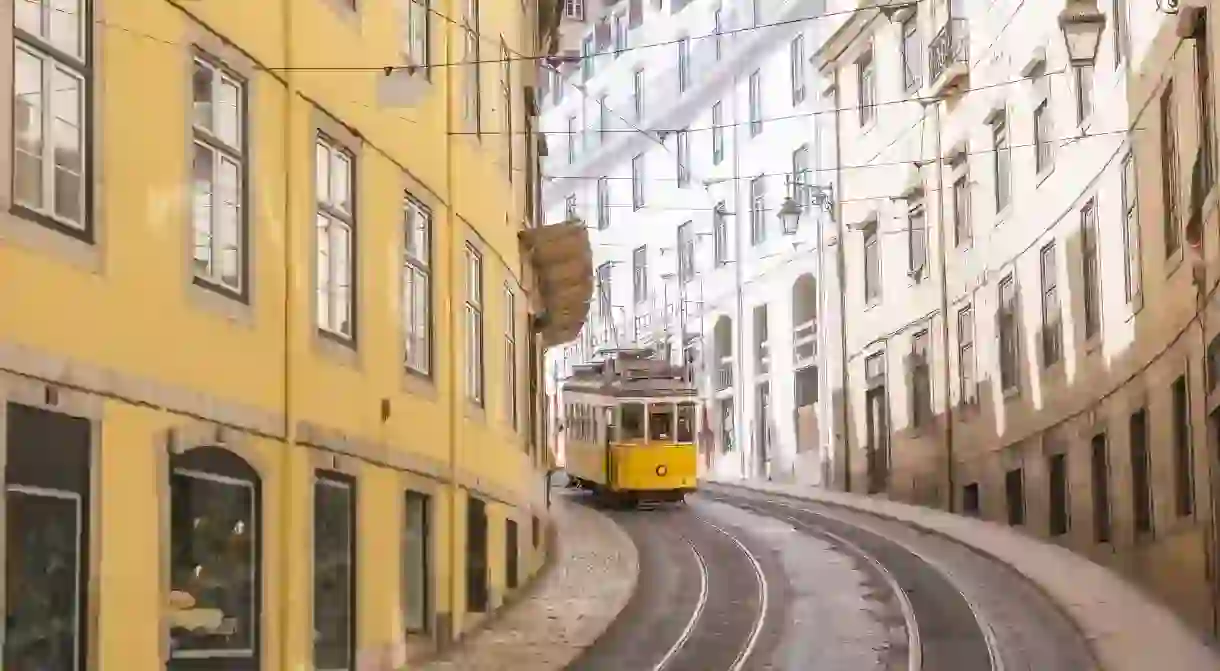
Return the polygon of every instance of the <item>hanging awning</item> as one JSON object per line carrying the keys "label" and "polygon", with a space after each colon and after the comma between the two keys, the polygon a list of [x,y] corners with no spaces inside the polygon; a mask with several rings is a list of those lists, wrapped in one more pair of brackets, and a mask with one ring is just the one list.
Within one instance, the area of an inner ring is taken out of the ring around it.
{"label": "hanging awning", "polygon": [[584,325],[593,291],[592,253],[586,224],[581,220],[570,220],[561,223],[524,230],[519,235],[522,246],[535,271],[543,310],[535,325],[544,346],[548,347],[573,340]]}

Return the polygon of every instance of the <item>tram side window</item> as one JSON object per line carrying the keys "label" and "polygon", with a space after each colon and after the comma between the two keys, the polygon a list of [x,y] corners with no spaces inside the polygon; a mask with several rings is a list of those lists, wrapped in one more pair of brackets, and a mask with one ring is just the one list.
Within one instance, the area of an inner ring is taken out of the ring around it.
{"label": "tram side window", "polygon": [[676,442],[683,443],[687,443],[694,442],[696,413],[696,407],[692,404],[680,404],[678,408],[676,432]]}
{"label": "tram side window", "polygon": [[673,441],[674,406],[670,404],[650,404],[649,424],[650,440],[655,441]]}
{"label": "tram side window", "polygon": [[643,404],[635,403],[626,403],[621,406],[621,440],[625,442],[642,440],[645,436],[645,408]]}

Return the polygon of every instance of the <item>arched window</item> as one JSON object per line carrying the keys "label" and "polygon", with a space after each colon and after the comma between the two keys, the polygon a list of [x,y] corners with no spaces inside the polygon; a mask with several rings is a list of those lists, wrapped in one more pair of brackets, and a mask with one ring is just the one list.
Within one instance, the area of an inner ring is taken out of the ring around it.
{"label": "arched window", "polygon": [[816,282],[812,275],[804,274],[797,278],[792,288],[792,313],[794,353],[794,368],[799,369],[814,363],[817,352],[817,295]]}
{"label": "arched window", "polygon": [[261,484],[257,472],[237,454],[218,447],[199,447],[170,458],[171,524],[170,669],[218,669],[247,671],[259,668],[259,652],[262,575],[261,566]]}

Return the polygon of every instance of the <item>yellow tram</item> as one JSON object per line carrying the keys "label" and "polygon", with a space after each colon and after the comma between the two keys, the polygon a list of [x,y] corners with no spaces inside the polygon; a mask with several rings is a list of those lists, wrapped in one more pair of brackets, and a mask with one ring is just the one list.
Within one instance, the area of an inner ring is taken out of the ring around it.
{"label": "yellow tram", "polygon": [[616,350],[601,362],[579,366],[562,383],[564,423],[565,469],[574,486],[589,489],[617,503],[631,505],[651,501],[682,501],[686,494],[695,491],[697,484],[697,447],[695,442],[697,393],[686,368],[660,360],[652,350]]}

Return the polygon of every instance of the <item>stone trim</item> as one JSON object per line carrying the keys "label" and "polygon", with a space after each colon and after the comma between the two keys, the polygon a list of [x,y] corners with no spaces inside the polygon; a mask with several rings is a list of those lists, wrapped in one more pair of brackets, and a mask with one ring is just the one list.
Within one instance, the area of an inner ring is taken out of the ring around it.
{"label": "stone trim", "polygon": [[285,439],[283,414],[230,401],[175,385],[160,382],[59,355],[51,355],[24,345],[0,341],[0,371],[57,384],[70,389],[118,399],[132,404],[151,407],[176,414],[199,418],[280,440]]}
{"label": "stone trim", "polygon": [[[71,416],[90,420],[90,488],[88,502],[89,556],[88,579],[84,588],[86,596],[87,620],[85,636],[87,649],[84,671],[97,671],[100,667],[100,604],[102,541],[102,509],[100,497],[102,479],[101,442],[102,399],[76,390],[65,389],[0,370],[0,491],[5,490],[5,466],[7,462],[7,404],[13,402]],[[0,571],[0,603],[6,598],[6,575]],[[6,518],[6,497],[0,496],[0,522]],[[0,536],[0,557],[5,555],[6,538]]]}
{"label": "stone trim", "polygon": [[[361,371],[365,369],[364,354],[360,345],[363,310],[365,306],[363,284],[360,280],[364,266],[362,250],[365,238],[361,230],[364,179],[362,164],[363,142],[359,134],[325,111],[315,103],[311,109],[308,140],[310,171],[310,193],[311,221],[316,215],[317,204],[316,181],[317,168],[316,161],[318,140],[323,137],[350,153],[352,161],[352,178],[349,185],[352,201],[352,231],[350,271],[353,279],[351,300],[352,318],[351,339],[346,342],[326,334],[317,324],[318,281],[316,257],[318,253],[316,232],[310,227],[308,247],[310,251],[308,296],[310,332],[314,351],[334,362]],[[338,3],[344,0],[326,0]]]}
{"label": "stone trim", "polygon": [[[253,221],[260,210],[259,185],[254,182],[260,177],[253,168],[258,165],[257,144],[253,140],[257,135],[258,115],[251,114],[259,89],[259,66],[244,53],[188,15],[186,32],[193,47],[183,50],[184,78],[183,93],[184,173],[187,177],[181,186],[182,274],[188,304],[213,313],[245,328],[253,328],[257,312],[255,304],[257,271],[257,237]],[[188,185],[193,165],[194,139],[193,113],[193,77],[194,63],[198,57],[242,80],[245,105],[241,111],[242,157],[243,162],[241,215],[242,239],[242,292],[236,297],[224,289],[197,282],[193,269],[193,193]]]}
{"label": "stone trim", "polygon": [[299,443],[320,449],[333,455],[365,461],[381,466],[417,475],[440,482],[446,482],[450,471],[448,462],[398,449],[386,443],[347,435],[341,431],[307,420],[300,420],[296,426],[296,438]]}
{"label": "stone trim", "polygon": [[88,4],[88,19],[93,23],[85,34],[89,37],[88,72],[86,87],[88,112],[84,146],[87,175],[86,208],[86,230],[79,238],[13,212],[13,104],[14,50],[13,3],[4,3],[0,10],[0,85],[5,92],[0,109],[0,245],[9,244],[58,259],[87,273],[104,275],[106,270],[107,232],[101,195],[105,192],[104,165],[104,122],[103,106],[105,83],[100,74],[105,71],[103,42],[106,38],[104,0],[91,0]]}

